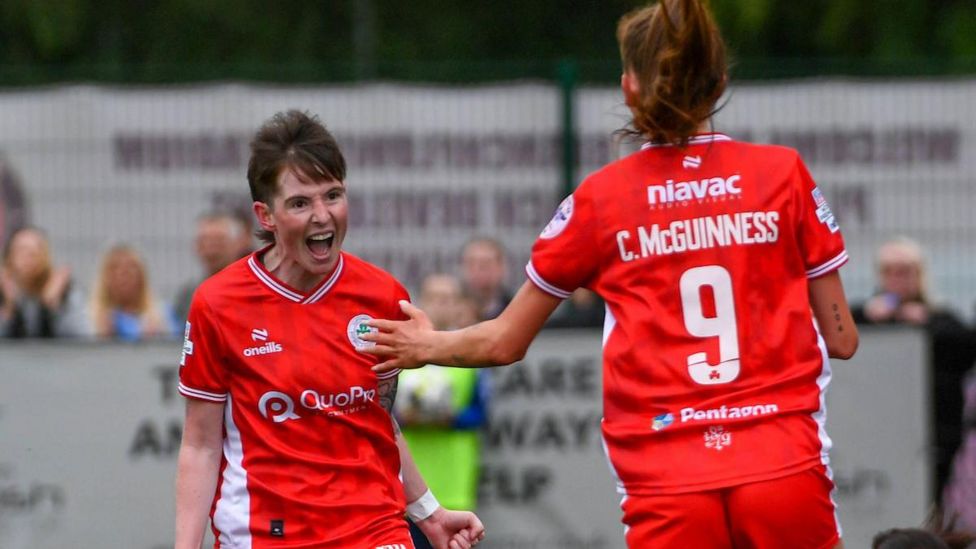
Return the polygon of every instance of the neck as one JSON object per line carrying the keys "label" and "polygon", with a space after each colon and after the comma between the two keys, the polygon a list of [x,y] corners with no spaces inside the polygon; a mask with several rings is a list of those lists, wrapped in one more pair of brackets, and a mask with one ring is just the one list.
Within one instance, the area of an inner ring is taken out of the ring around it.
{"label": "neck", "polygon": [[261,257],[261,261],[270,273],[283,282],[296,289],[305,292],[315,287],[327,276],[308,272],[296,261],[286,258],[277,243]]}

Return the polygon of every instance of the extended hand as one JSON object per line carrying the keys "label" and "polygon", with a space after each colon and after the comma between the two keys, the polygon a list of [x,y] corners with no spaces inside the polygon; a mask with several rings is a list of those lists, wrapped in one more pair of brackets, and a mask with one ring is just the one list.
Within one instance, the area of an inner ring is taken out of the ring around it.
{"label": "extended hand", "polygon": [[398,321],[375,319],[366,323],[379,331],[365,334],[359,338],[376,343],[362,351],[388,359],[372,368],[377,374],[397,369],[414,369],[426,365],[425,348],[430,337],[434,334],[433,325],[425,313],[407,301],[400,301],[401,310],[408,316],[410,320]]}
{"label": "extended hand", "polygon": [[454,511],[438,508],[431,516],[416,523],[435,549],[469,549],[485,538],[485,531],[481,522],[475,514],[467,511]]}

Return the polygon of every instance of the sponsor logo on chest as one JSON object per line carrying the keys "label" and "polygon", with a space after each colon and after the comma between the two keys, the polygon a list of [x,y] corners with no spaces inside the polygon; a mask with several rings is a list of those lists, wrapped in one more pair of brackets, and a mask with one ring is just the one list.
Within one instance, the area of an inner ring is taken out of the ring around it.
{"label": "sponsor logo on chest", "polygon": [[243,356],[248,357],[252,357],[277,353],[283,352],[283,346],[279,343],[269,339],[269,333],[267,329],[260,329],[256,328],[251,331],[251,338],[253,342],[259,343],[259,345],[244,348],[242,352]]}

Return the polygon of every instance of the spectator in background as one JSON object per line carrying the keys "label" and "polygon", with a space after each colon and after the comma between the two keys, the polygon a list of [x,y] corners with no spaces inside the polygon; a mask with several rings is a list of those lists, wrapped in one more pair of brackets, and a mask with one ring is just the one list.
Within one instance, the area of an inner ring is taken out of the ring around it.
{"label": "spectator in background", "polygon": [[862,304],[852,309],[855,321],[864,324],[907,324],[927,327],[934,331],[951,331],[966,329],[962,322],[951,312],[935,305],[932,301],[927,282],[927,275],[924,256],[918,243],[905,237],[898,237],[885,243],[879,248],[876,259],[877,265],[878,289],[874,295]]}
{"label": "spectator in background", "polygon": [[3,263],[0,267],[0,336],[15,338],[33,338],[76,337],[86,335],[88,331],[81,294],[73,282],[70,270],[63,266],[55,267],[52,261],[49,242],[44,232],[37,228],[25,227],[14,232],[4,248]]}
{"label": "spectator in background", "polygon": [[969,532],[976,532],[976,369],[972,369],[967,375],[963,384],[964,401],[963,410],[962,442],[953,460],[950,476],[943,495],[943,505],[946,516],[952,525],[951,529]]}
{"label": "spectator in background", "polygon": [[872,549],[949,549],[948,545],[934,533],[922,529],[914,528],[908,528],[904,529],[891,529],[879,533],[872,539]]}
{"label": "spectator in background", "polygon": [[178,291],[174,304],[174,312],[179,322],[185,322],[194,291],[200,283],[236,260],[250,253],[251,239],[245,222],[236,214],[220,211],[212,211],[202,215],[198,220],[195,241],[195,251],[202,270],[202,276],[186,282]]}
{"label": "spectator in background", "polygon": [[174,337],[178,332],[177,323],[170,310],[156,299],[151,289],[147,269],[143,260],[135,249],[125,244],[118,244],[109,249],[103,257],[93,290],[90,305],[95,334],[99,338],[133,341],[156,338]]}
{"label": "spectator in background", "polygon": [[[419,470],[446,508],[475,511],[480,470],[480,444],[478,430],[487,420],[488,382],[482,370],[431,367],[401,372],[399,376],[399,394],[394,406],[394,412]],[[438,329],[447,330],[466,327],[479,321],[476,303],[462,294],[460,281],[450,274],[430,274],[422,281],[419,302]],[[418,527],[411,523],[411,533],[416,549],[430,549],[430,545]]]}
{"label": "spectator in background", "polygon": [[941,494],[948,476],[952,458],[961,441],[962,394],[960,388],[963,377],[976,359],[976,346],[971,330],[952,312],[934,303],[928,283],[926,262],[921,246],[915,241],[905,237],[896,237],[884,243],[877,251],[877,292],[863,303],[852,308],[853,317],[858,324],[916,326],[927,331],[930,338],[930,360],[933,381],[931,401],[934,408],[935,494]]}
{"label": "spectator in background", "polygon": [[483,237],[475,237],[464,245],[461,254],[461,275],[463,288],[478,304],[480,321],[495,318],[508,304],[512,298],[512,294],[505,286],[507,271],[506,251],[501,243],[493,238]]}
{"label": "spectator in background", "polygon": [[955,531],[947,526],[933,514],[921,528],[895,528],[879,532],[873,539],[871,549],[970,549],[976,537],[968,533]]}

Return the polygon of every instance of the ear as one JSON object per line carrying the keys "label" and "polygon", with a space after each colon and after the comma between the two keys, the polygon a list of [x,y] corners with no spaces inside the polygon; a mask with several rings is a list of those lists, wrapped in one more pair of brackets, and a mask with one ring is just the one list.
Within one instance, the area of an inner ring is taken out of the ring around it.
{"label": "ear", "polygon": [[276,227],[272,213],[271,207],[267,204],[259,201],[255,201],[252,206],[256,218],[262,229],[273,233]]}
{"label": "ear", "polygon": [[624,97],[626,105],[631,108],[634,108],[640,104],[640,83],[636,74],[629,70],[626,70],[621,76],[621,87]]}

